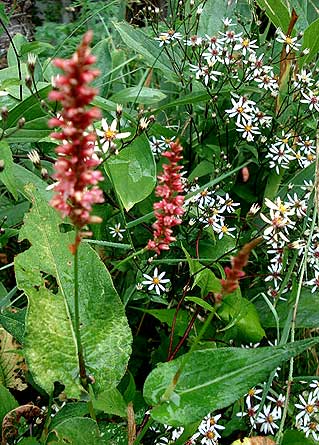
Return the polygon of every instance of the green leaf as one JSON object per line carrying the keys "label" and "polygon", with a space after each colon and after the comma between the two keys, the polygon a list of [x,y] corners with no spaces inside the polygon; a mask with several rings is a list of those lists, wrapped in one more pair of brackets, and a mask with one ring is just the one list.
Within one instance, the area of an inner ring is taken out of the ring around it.
{"label": "green leaf", "polygon": [[4,3],[1,3],[0,6],[0,19],[5,23],[3,24],[8,25],[9,23],[9,19],[8,15],[7,15],[5,10]]}
{"label": "green leaf", "polygon": [[133,207],[136,203],[145,199],[153,190],[156,182],[155,177],[156,174],[155,163],[147,137],[145,135],[141,135],[132,142],[129,146],[124,149],[116,156],[111,157],[107,162],[106,170],[107,174],[111,176],[115,189],[127,211]]}
{"label": "green leaf", "polygon": [[18,407],[19,405],[15,399],[11,394],[8,389],[1,385],[0,386],[0,401],[1,399],[0,408],[0,424],[2,424],[3,419],[7,413],[14,409]]}
{"label": "green leaf", "polygon": [[47,445],[63,445],[67,444],[86,445],[102,445],[103,443],[98,427],[97,423],[91,419],[87,418],[77,417],[73,417],[62,422],[54,428],[54,430],[50,433],[46,442]]}
{"label": "green leaf", "polygon": [[300,69],[305,64],[309,63],[317,56],[319,49],[319,18],[310,24],[304,32],[303,39],[302,50],[307,48],[311,51],[308,54],[301,58],[300,63]]}
{"label": "green leaf", "polygon": [[19,121],[22,117],[26,119],[26,122],[31,121],[40,117],[48,116],[47,112],[41,106],[39,99],[46,99],[49,91],[53,88],[48,85],[38,91],[38,96],[32,95],[28,97],[9,111],[8,118],[6,124],[8,128],[14,129]]}
{"label": "green leaf", "polygon": [[[46,189],[47,183],[38,176],[33,173],[22,166],[18,164],[14,164],[13,170],[13,174],[15,179],[16,186],[19,192],[27,199],[31,201],[33,194],[33,189],[35,189],[38,195],[43,199],[47,201],[52,197],[52,191]],[[32,188],[29,186],[32,185]]]}
{"label": "green leaf", "polygon": [[197,297],[186,297],[185,300],[187,301],[191,301],[195,303],[204,309],[210,311],[210,312],[214,312],[215,310],[215,308],[211,305],[201,298]]}
{"label": "green leaf", "polygon": [[280,28],[285,33],[287,32],[290,21],[290,14],[288,10],[281,0],[256,0],[256,1],[260,8],[264,11],[276,28]]}
{"label": "green leaf", "polygon": [[[134,307],[134,309],[139,310],[143,312],[153,316],[161,322],[167,324],[169,328],[171,328],[176,310],[174,309],[147,309]],[[177,316],[176,322],[175,331],[177,335],[182,336],[186,329],[191,318],[188,311],[183,310],[179,310]]]}
{"label": "green leaf", "polygon": [[68,403],[61,408],[52,419],[49,425],[49,431],[51,431],[55,428],[61,423],[68,419],[75,417],[83,417],[89,414],[88,405],[88,403],[84,402],[70,402],[72,403]]}
{"label": "green leaf", "polygon": [[197,33],[202,36],[206,34],[210,36],[217,36],[219,31],[223,28],[222,18],[229,17],[230,9],[228,6],[228,2],[224,0],[209,0],[206,1],[202,12],[200,16]]}
{"label": "green leaf", "polygon": [[21,444],[22,445],[40,445],[40,441],[39,443],[34,437],[26,437],[28,438],[23,438],[22,441],[19,441],[19,445]]}
{"label": "green leaf", "polygon": [[136,87],[125,88],[111,96],[110,100],[114,102],[121,103],[133,102],[140,103],[147,105],[151,105],[155,103],[159,102],[166,98],[166,95],[159,90],[152,88],[144,87],[140,87],[136,86]]}
{"label": "green leaf", "polygon": [[104,413],[118,416],[123,417],[127,417],[127,406],[124,400],[122,395],[117,388],[114,388],[103,392],[99,395],[97,399],[93,400],[93,405],[94,409],[103,411]]}
{"label": "green leaf", "polygon": [[15,180],[13,171],[14,163],[11,151],[9,146],[6,141],[0,141],[0,160],[4,161],[4,167],[0,173],[0,181],[6,186],[8,190],[13,196],[17,201],[18,197],[18,193]]}
{"label": "green leaf", "polygon": [[[26,43],[27,43],[27,40],[25,36],[20,33],[16,33],[18,34],[15,34],[12,40],[15,48],[18,54],[20,55],[21,46]],[[11,43],[7,52],[7,62],[9,67],[11,67],[16,66],[18,61],[15,53],[13,49],[13,45]],[[24,80],[24,78],[21,79]]]}
{"label": "green leaf", "polygon": [[26,122],[22,128],[16,131],[16,128],[10,128],[5,131],[6,137],[6,141],[12,143],[26,143],[37,142],[42,139],[50,135],[53,130],[48,128],[48,119],[45,115],[45,117],[39,117],[35,119],[26,121]]}
{"label": "green leaf", "polygon": [[40,54],[45,51],[54,49],[54,46],[53,46],[47,42],[34,41],[32,42],[28,42],[21,45],[20,54],[20,56],[30,53],[37,54],[35,55]]}
{"label": "green leaf", "polygon": [[[151,416],[157,421],[175,426],[188,424],[202,419],[206,414],[226,407],[240,398],[253,386],[265,380],[275,368],[292,357],[317,344],[319,340],[315,338],[310,340],[304,340],[282,346],[253,349],[235,348],[223,348],[199,350],[195,351],[170,362],[161,364],[147,377],[144,387],[144,396],[147,402],[154,407],[151,412]],[[162,399],[166,389],[170,386],[185,357],[187,361],[174,389],[174,392],[169,400]]]}
{"label": "green leaf", "polygon": [[294,430],[286,430],[283,438],[282,445],[313,445],[318,442],[313,441],[311,438],[306,438],[304,433],[300,431]]}
{"label": "green leaf", "polygon": [[112,60],[109,48],[109,38],[107,38],[99,41],[92,49],[92,54],[96,57],[96,61],[95,66],[100,72],[100,76],[92,82],[92,86],[96,87],[100,89],[100,94],[103,96],[107,94],[108,88],[106,84],[107,79],[109,78],[109,74],[112,69]]}
{"label": "green leaf", "polygon": [[25,321],[26,309],[16,309],[13,313],[10,309],[0,311],[0,323],[5,329],[8,332],[21,344],[23,344],[24,333],[25,329]]}
{"label": "green leaf", "polygon": [[[20,240],[27,239],[31,242],[31,248],[15,257],[15,270],[18,287],[24,291],[29,301],[26,323],[26,330],[24,342],[26,356],[30,370],[36,383],[51,394],[54,382],[59,381],[65,385],[65,392],[69,398],[79,398],[82,390],[78,381],[78,365],[75,335],[72,321],[74,317],[73,300],[74,285],[73,278],[73,257],[68,247],[74,240],[74,232],[61,233],[59,227],[62,221],[60,217],[38,194],[33,193],[33,208],[25,217],[24,225],[20,232]],[[81,243],[79,250],[79,289],[81,332],[87,371],[94,376],[96,382],[95,386],[97,392],[117,385],[125,371],[130,352],[131,334],[120,298],[113,286],[110,275],[94,250],[86,243]],[[32,196],[32,189],[28,188],[28,194]]]}
{"label": "green leaf", "polygon": [[223,300],[222,305],[218,311],[218,314],[224,322],[229,324],[222,330],[226,330],[232,327],[236,327],[238,332],[237,333],[241,340],[248,342],[258,342],[265,336],[265,332],[260,323],[258,313],[253,303],[246,299],[241,297],[240,292],[236,292],[227,296]]}
{"label": "green leaf", "polygon": [[[124,42],[129,48],[144,56],[147,63],[152,67],[157,68],[164,72],[167,79],[176,80],[176,76],[174,73],[170,60],[163,50],[159,45],[157,41],[153,40],[141,30],[135,28],[127,23],[113,23],[116,29]],[[177,54],[175,54],[175,58],[179,59]],[[180,60],[175,60],[178,65]]]}
{"label": "green leaf", "polygon": [[198,261],[194,259],[193,260],[183,246],[183,250],[187,259],[189,266],[190,272],[194,277],[194,282],[192,287],[193,289],[196,285],[200,287],[201,291],[201,296],[206,297],[209,292],[219,293],[221,290],[221,285],[220,281],[211,270],[204,266]]}
{"label": "green leaf", "polygon": [[[319,296],[318,292],[312,293],[310,288],[304,288],[301,293],[297,314],[296,323],[296,328],[313,329],[318,328],[319,312]],[[265,327],[275,327],[276,323],[273,315],[263,300],[257,300],[256,305],[262,322]],[[276,311],[278,315],[280,328],[284,326],[289,310],[293,304],[293,302],[289,302],[289,303],[280,300],[276,306]]]}

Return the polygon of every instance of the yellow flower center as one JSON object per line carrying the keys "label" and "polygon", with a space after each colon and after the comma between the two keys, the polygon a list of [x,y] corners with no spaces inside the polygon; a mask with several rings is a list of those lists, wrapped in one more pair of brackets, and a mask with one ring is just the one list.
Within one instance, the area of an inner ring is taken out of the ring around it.
{"label": "yellow flower center", "polygon": [[307,405],[305,409],[310,415],[314,410],[314,405]]}
{"label": "yellow flower center", "polygon": [[250,132],[252,128],[253,127],[249,125],[245,125],[245,127],[244,127],[246,132]]}
{"label": "yellow flower center", "polygon": [[154,277],[153,280],[153,284],[157,285],[160,284],[160,281],[158,277]]}
{"label": "yellow flower center", "polygon": [[250,42],[249,39],[244,39],[242,42],[242,46],[244,47],[248,47]]}
{"label": "yellow flower center", "polygon": [[287,138],[283,138],[282,141],[283,143],[287,144],[288,143],[288,139]]}
{"label": "yellow flower center", "polygon": [[208,431],[206,434],[206,436],[208,439],[212,439],[216,436],[215,435],[212,431]]}
{"label": "yellow flower center", "polygon": [[310,152],[308,155],[307,153],[307,160],[312,161],[313,161],[314,157]]}
{"label": "yellow flower center", "polygon": [[244,110],[245,109],[241,106],[237,108],[238,113],[242,113]]}
{"label": "yellow flower center", "polygon": [[281,213],[285,213],[287,210],[286,206],[281,203],[279,206],[279,210]]}
{"label": "yellow flower center", "polygon": [[253,388],[248,391],[248,395],[251,397],[255,395],[255,389]]}
{"label": "yellow flower center", "polygon": [[214,418],[210,418],[210,425],[215,425],[216,423]]}
{"label": "yellow flower center", "polygon": [[112,130],[108,129],[110,130],[105,131],[104,135],[105,137],[105,139],[109,140],[113,140],[116,136],[117,132],[116,130]]}
{"label": "yellow flower center", "polygon": [[293,42],[291,37],[287,36],[286,35],[285,42],[286,44],[291,45]]}
{"label": "yellow flower center", "polygon": [[225,226],[222,226],[221,230],[223,233],[227,233],[228,231],[228,230],[227,226],[223,225]]}
{"label": "yellow flower center", "polygon": [[169,138],[165,138],[165,143],[167,144],[171,143],[171,139]]}
{"label": "yellow flower center", "polygon": [[166,41],[169,37],[166,35],[160,35],[159,38],[161,41]]}

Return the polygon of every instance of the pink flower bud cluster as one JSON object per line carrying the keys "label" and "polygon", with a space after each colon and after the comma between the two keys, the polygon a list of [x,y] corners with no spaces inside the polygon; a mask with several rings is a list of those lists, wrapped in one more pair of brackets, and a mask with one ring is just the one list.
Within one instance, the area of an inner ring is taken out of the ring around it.
{"label": "pink flower bud cluster", "polygon": [[153,236],[153,240],[149,240],[147,247],[150,250],[154,250],[158,255],[163,250],[168,250],[170,243],[177,239],[172,236],[173,232],[172,228],[182,222],[181,217],[184,212],[183,206],[184,196],[179,194],[184,191],[180,170],[183,168],[177,164],[182,158],[181,153],[183,149],[179,142],[170,142],[170,149],[161,154],[167,158],[169,162],[163,165],[163,173],[158,176],[159,185],[156,188],[155,194],[163,199],[153,204],[154,212],[156,218],[156,222],[152,226],[154,230]]}
{"label": "pink flower bud cluster", "polygon": [[243,247],[236,256],[231,258],[231,268],[227,267],[226,266],[224,270],[226,275],[226,279],[221,279],[220,281],[222,289],[221,294],[223,296],[227,295],[235,291],[239,286],[239,281],[244,275],[245,277],[245,272],[242,270],[248,263],[249,256],[252,249],[261,242],[262,238],[257,238],[244,245]]}
{"label": "pink flower bud cluster", "polygon": [[96,90],[87,85],[98,76],[99,71],[91,68],[96,59],[90,52],[90,43],[92,39],[92,32],[87,32],[84,36],[82,41],[72,58],[67,60],[57,59],[53,61],[54,65],[60,68],[64,73],[55,79],[56,90],[50,91],[49,100],[60,102],[61,106],[61,113],[59,117],[50,119],[49,126],[59,126],[61,130],[50,135],[61,142],[56,151],[58,158],[55,164],[55,171],[54,178],[58,181],[53,190],[57,193],[51,201],[51,205],[59,211],[63,217],[68,216],[77,229],[83,228],[87,223],[100,222],[99,218],[90,215],[93,204],[103,202],[103,192],[96,186],[103,178],[102,173],[94,168],[101,162],[93,156],[94,150],[95,134],[86,131],[93,121],[101,116],[97,108],[87,108],[96,94]]}

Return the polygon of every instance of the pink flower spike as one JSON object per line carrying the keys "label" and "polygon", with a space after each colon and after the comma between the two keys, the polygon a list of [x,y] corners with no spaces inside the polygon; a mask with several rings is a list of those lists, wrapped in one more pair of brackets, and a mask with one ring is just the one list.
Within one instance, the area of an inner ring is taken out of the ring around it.
{"label": "pink flower spike", "polygon": [[168,164],[163,164],[163,173],[158,176],[158,184],[155,191],[155,195],[161,197],[161,201],[154,203],[153,207],[156,220],[152,226],[154,230],[153,235],[153,240],[148,240],[147,249],[155,251],[158,255],[163,250],[169,250],[169,244],[176,240],[172,235],[172,227],[182,223],[181,217],[184,212],[183,205],[185,196],[177,194],[183,192],[184,188],[181,179],[180,170],[183,168],[177,164],[182,158],[181,153],[183,149],[178,140],[170,143],[170,149],[161,154],[169,160]]}
{"label": "pink flower spike", "polygon": [[95,62],[95,57],[90,54],[90,44],[92,40],[92,31],[85,34],[81,43],[72,58],[67,60],[56,59],[52,62],[64,72],[55,79],[55,89],[49,95],[49,99],[60,102],[61,110],[59,118],[52,118],[49,122],[49,127],[59,126],[62,130],[51,133],[51,137],[59,141],[60,145],[56,149],[58,158],[55,164],[55,170],[54,179],[58,180],[54,187],[55,195],[49,203],[65,217],[68,216],[78,231],[78,236],[71,248],[72,254],[76,251],[82,235],[81,229],[89,223],[101,222],[101,219],[90,215],[93,205],[104,201],[103,192],[96,186],[98,182],[103,180],[102,172],[94,169],[100,162],[94,155],[95,133],[88,133],[87,129],[100,114],[97,108],[87,108],[96,94],[96,90],[88,85],[93,80],[98,76],[99,72],[90,66]]}

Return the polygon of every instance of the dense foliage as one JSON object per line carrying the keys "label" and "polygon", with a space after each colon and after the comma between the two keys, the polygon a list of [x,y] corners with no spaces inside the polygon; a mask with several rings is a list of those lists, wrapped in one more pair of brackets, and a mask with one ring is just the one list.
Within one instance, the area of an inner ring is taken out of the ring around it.
{"label": "dense foliage", "polygon": [[[7,55],[8,67],[0,71],[1,138],[0,143],[0,241],[1,245],[0,324],[0,419],[2,423],[2,444],[107,444],[302,445],[319,443],[319,387],[317,350],[319,319],[318,128],[319,98],[318,54],[319,44],[319,10],[312,0],[206,0],[168,1],[158,5],[128,2],[126,13],[122,2],[91,2],[82,0],[71,5],[74,21],[63,25],[49,20],[38,27],[32,43],[19,33],[13,37]],[[10,19],[0,6],[0,20],[4,33]]]}

